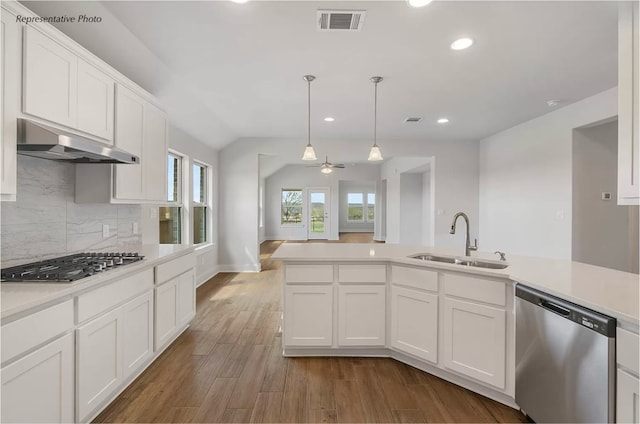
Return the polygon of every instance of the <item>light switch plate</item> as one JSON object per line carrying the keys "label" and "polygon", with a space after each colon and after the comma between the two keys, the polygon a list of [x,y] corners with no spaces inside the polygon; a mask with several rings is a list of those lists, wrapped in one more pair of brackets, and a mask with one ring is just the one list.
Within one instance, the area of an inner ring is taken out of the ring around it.
{"label": "light switch plate", "polygon": [[109,237],[109,225],[107,224],[103,224],[102,227],[102,234],[103,238],[105,238]]}
{"label": "light switch plate", "polygon": [[137,222],[133,222],[132,225],[132,234],[136,235],[137,233],[138,235],[138,224]]}

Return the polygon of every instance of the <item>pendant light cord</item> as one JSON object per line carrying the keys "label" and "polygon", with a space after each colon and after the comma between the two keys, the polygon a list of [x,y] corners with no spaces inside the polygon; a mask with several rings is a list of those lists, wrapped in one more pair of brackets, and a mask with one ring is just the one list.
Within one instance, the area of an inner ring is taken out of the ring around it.
{"label": "pendant light cord", "polygon": [[312,81],[308,80],[308,128],[308,142],[307,146],[311,145],[310,141],[311,123],[311,111],[310,92],[310,88],[311,82]]}
{"label": "pendant light cord", "polygon": [[378,82],[375,82],[374,87],[374,146],[377,146],[377,88]]}

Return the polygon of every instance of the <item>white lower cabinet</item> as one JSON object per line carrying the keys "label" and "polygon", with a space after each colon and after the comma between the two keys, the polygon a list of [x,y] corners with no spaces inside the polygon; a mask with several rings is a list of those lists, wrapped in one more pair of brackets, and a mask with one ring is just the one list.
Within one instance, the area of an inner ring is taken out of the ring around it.
{"label": "white lower cabinet", "polygon": [[289,346],[331,346],[333,337],[333,287],[329,285],[312,286],[308,285],[287,285],[285,289],[285,308],[287,312],[284,316],[284,345]]}
{"label": "white lower cabinet", "polygon": [[190,321],[195,315],[195,275],[193,269],[178,276],[155,288],[155,351],[161,348],[176,335],[176,332]]}
{"label": "white lower cabinet", "polygon": [[384,346],[386,329],[386,287],[382,285],[367,285],[363,286],[356,285],[352,286],[338,286],[338,345],[343,346]]}
{"label": "white lower cabinet", "polygon": [[621,423],[640,423],[640,379],[636,376],[632,375],[624,370],[618,369],[617,374],[616,411],[616,422]]}
{"label": "white lower cabinet", "polygon": [[74,344],[73,333],[64,336],[51,342],[2,369],[1,374],[2,393],[1,400],[1,423],[41,423],[74,422]]}
{"label": "white lower cabinet", "polygon": [[444,316],[443,330],[444,338],[443,363],[445,367],[493,386],[499,389],[505,389],[506,361],[506,310],[472,302],[445,297],[443,302]]}
{"label": "white lower cabinet", "polygon": [[391,346],[395,349],[437,364],[438,326],[438,293],[433,294],[418,290],[391,285]]}
{"label": "white lower cabinet", "polygon": [[153,291],[148,291],[115,309],[79,327],[77,331],[77,381],[78,401],[77,408],[79,421],[84,421],[100,406],[109,400],[122,383],[149,360],[153,354]]}
{"label": "white lower cabinet", "polygon": [[1,120],[0,153],[0,200],[16,201],[17,185],[17,159],[16,155],[17,143],[17,120],[20,110],[20,98],[21,46],[20,25],[16,21],[16,16],[3,8],[0,15],[1,23],[0,46],[0,63],[2,74],[0,81]]}
{"label": "white lower cabinet", "polygon": [[122,308],[118,308],[97,318],[78,328],[77,333],[77,390],[78,394],[77,403],[77,417],[79,421],[85,421],[91,412],[110,396],[123,380],[123,321]]}
{"label": "white lower cabinet", "polygon": [[129,302],[122,307],[123,312],[123,378],[126,379],[142,366],[153,354],[153,292],[149,291],[143,295]]}

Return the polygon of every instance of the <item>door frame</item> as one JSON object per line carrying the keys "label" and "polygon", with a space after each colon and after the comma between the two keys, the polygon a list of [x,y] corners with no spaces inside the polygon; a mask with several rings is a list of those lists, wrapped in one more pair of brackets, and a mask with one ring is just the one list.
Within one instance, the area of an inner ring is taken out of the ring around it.
{"label": "door frame", "polygon": [[[307,228],[307,239],[314,239],[329,240],[331,236],[331,223],[332,219],[331,208],[331,187],[308,187],[306,190],[306,200],[307,216],[306,220]],[[321,191],[325,192],[325,232],[313,234],[311,231],[311,219],[312,215],[311,198],[311,194],[315,192],[321,192]]]}

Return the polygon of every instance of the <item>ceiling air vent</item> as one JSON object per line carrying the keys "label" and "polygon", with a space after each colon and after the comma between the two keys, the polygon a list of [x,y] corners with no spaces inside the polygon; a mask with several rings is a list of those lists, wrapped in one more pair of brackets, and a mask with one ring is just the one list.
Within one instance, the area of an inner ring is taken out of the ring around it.
{"label": "ceiling air vent", "polygon": [[345,30],[350,31],[360,31],[363,24],[366,12],[361,10],[360,11],[348,10],[317,10],[318,24],[318,30],[323,31],[341,31]]}
{"label": "ceiling air vent", "polygon": [[421,117],[407,117],[406,119],[405,117],[404,123],[418,123],[422,121],[424,119]]}

